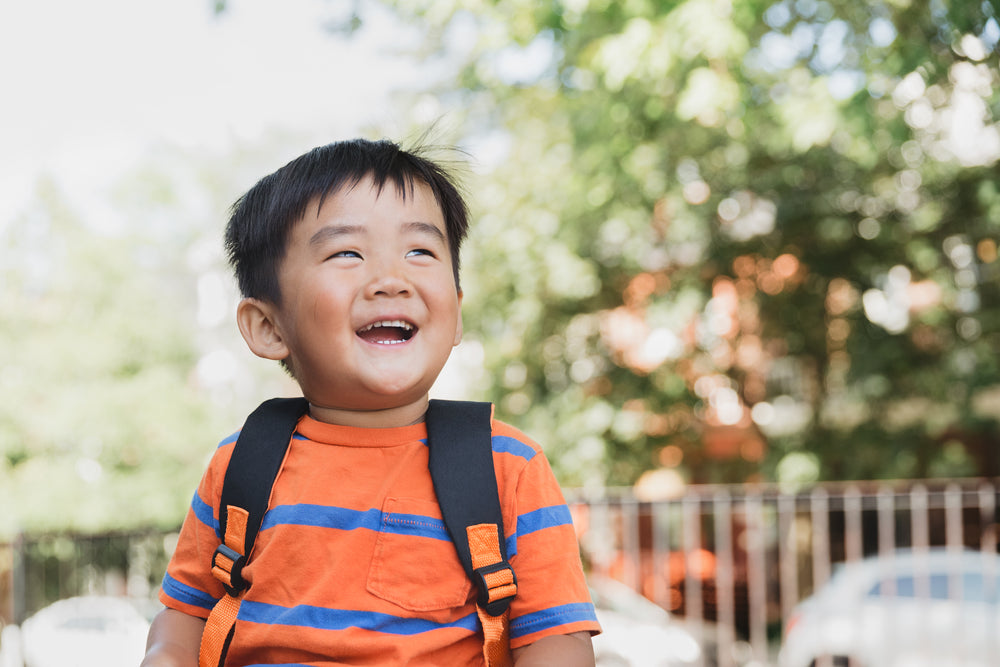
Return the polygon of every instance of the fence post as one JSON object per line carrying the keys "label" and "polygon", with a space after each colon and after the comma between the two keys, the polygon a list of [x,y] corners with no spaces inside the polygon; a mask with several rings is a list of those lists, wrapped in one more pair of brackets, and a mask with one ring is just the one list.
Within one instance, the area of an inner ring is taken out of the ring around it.
{"label": "fence post", "polygon": [[716,576],[715,599],[718,628],[718,654],[717,659],[719,667],[733,667],[733,647],[736,634],[734,594],[734,564],[732,531],[731,496],[728,490],[718,489],[715,494],[713,502],[716,560]]}
{"label": "fence post", "polygon": [[781,618],[783,626],[787,623],[794,607],[799,599],[798,576],[798,545],[799,541],[797,521],[797,508],[796,496],[792,493],[780,492],[777,500],[778,522],[778,563],[781,612]]}
{"label": "fence post", "polygon": [[682,533],[683,544],[684,582],[683,594],[685,617],[700,624],[704,621],[703,594],[702,586],[704,574],[704,555],[702,551],[701,520],[701,497],[697,494],[687,494],[682,503],[683,522]]}
{"label": "fence post", "polygon": [[828,494],[825,488],[817,487],[810,493],[810,504],[812,563],[812,582],[811,593],[817,592],[830,577],[831,567],[830,560],[829,507]]}
{"label": "fence post", "polygon": [[748,601],[750,620],[749,635],[753,655],[762,664],[766,664],[768,659],[767,632],[767,584],[766,561],[766,532],[762,498],[758,490],[751,490],[744,499],[747,529],[746,536]]}
{"label": "fence post", "polygon": [[14,624],[20,626],[26,618],[26,539],[24,533],[19,531],[14,538],[12,554],[13,555],[12,572],[13,579],[12,586],[12,612]]}

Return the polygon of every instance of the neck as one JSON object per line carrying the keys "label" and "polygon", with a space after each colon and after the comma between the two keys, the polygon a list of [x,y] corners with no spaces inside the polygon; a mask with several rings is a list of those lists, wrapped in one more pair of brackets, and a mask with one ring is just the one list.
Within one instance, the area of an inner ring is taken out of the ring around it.
{"label": "neck", "polygon": [[428,397],[424,396],[421,400],[401,406],[383,409],[365,410],[356,410],[325,406],[310,402],[309,416],[318,421],[344,426],[371,428],[390,428],[411,425],[423,421],[428,405]]}

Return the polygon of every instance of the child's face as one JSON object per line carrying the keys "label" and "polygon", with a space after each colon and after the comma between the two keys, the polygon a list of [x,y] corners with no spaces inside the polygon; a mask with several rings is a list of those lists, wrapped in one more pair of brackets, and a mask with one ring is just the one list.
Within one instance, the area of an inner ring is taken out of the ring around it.
{"label": "child's face", "polygon": [[456,287],[443,215],[430,188],[418,182],[404,200],[390,181],[379,193],[367,177],[355,186],[326,198],[321,208],[314,202],[290,233],[287,249],[278,272],[283,304],[274,310],[274,323],[288,351],[288,359],[305,396],[315,407],[351,411],[385,410],[411,406],[423,408],[429,390],[461,336],[461,294]]}

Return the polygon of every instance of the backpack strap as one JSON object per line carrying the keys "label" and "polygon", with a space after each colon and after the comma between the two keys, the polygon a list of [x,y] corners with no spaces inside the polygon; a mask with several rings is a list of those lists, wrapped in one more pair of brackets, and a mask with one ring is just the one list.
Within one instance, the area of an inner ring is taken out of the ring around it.
{"label": "backpack strap", "polygon": [[491,403],[431,400],[426,417],[429,448],[429,468],[443,518],[464,569],[478,589],[477,610],[484,632],[484,656],[489,667],[512,664],[509,647],[509,606],[517,590],[515,574],[508,561],[502,515],[492,453]]}
{"label": "backpack strap", "polygon": [[247,419],[237,439],[224,479],[219,509],[220,532],[223,538],[212,559],[212,574],[222,582],[226,592],[210,613],[202,638],[199,655],[199,667],[222,667],[234,632],[236,617],[248,584],[242,577],[242,570],[249,557],[266,512],[273,483],[279,471],[296,425],[308,408],[308,403],[303,397],[265,400]]}
{"label": "backpack strap", "polygon": [[[509,647],[509,605],[516,592],[516,578],[507,558],[502,516],[492,454],[491,403],[431,400],[426,417],[429,447],[429,468],[443,518],[466,573],[478,588],[477,611],[484,630],[484,654],[488,667],[512,665]],[[199,667],[222,667],[234,633],[236,616],[248,585],[241,572],[249,557],[269,501],[270,493],[298,421],[308,408],[306,399],[271,399],[261,404],[247,419],[236,443],[224,479],[219,512],[220,529],[223,539],[212,558],[212,572],[224,585],[226,592],[209,615],[200,644]]]}

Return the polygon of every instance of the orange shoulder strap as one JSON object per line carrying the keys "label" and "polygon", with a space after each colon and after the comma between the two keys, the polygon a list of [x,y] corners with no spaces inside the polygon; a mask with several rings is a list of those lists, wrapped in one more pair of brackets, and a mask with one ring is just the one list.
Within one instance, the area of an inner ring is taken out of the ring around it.
{"label": "orange shoulder strap", "polygon": [[[513,570],[501,554],[499,531],[494,523],[467,526],[467,532],[473,567],[482,580],[482,590],[486,591],[484,604],[477,604],[477,611],[484,630],[484,656],[488,667],[508,667],[513,664],[509,645],[509,601],[516,595],[517,587]],[[500,611],[494,607],[498,604],[502,612],[496,615],[492,614],[489,610]]]}
{"label": "orange shoulder strap", "polygon": [[199,667],[222,667],[228,647],[234,632],[236,619],[246,588],[241,575],[242,568],[246,561],[243,551],[249,513],[244,509],[228,505],[226,509],[228,515],[225,538],[214,554],[212,564],[212,574],[222,582],[227,593],[217,602],[209,616],[202,637],[199,653]]}
{"label": "orange shoulder strap", "polygon": [[309,408],[305,398],[279,398],[265,401],[249,415],[239,435],[226,470],[219,505],[219,521],[223,539],[212,558],[212,574],[222,582],[226,592],[210,613],[202,638],[199,660],[200,667],[221,667],[234,633],[237,614],[248,584],[242,577],[242,570],[251,554],[255,540],[268,506],[272,486],[280,470],[297,423]]}

